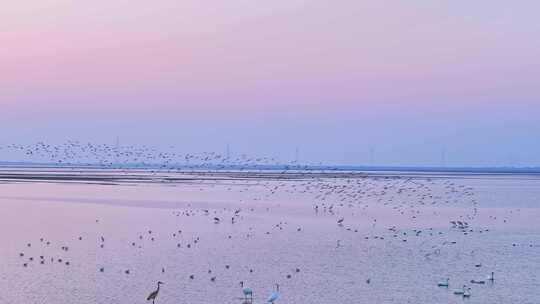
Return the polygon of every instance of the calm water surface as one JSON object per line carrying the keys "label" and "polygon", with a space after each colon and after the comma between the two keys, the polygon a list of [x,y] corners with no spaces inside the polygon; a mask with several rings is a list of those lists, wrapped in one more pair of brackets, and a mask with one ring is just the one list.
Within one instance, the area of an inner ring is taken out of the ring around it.
{"label": "calm water surface", "polygon": [[[156,303],[241,303],[240,280],[254,290],[255,303],[265,303],[275,283],[279,283],[281,298],[275,303],[540,303],[540,180],[523,176],[441,177],[416,176],[412,178],[400,175],[389,177],[306,178],[286,180],[259,177],[207,179],[176,182],[139,182],[113,183],[69,181],[4,180],[0,185],[0,303],[144,303],[158,280],[164,282]],[[452,291],[465,285],[471,287],[471,297],[467,299],[454,295]],[[493,271],[495,275],[494,283],[472,284],[470,279],[483,280]],[[468,229],[452,228],[451,219],[468,222]],[[449,289],[437,287],[437,282],[450,278]],[[343,218],[342,227],[336,222]],[[216,225],[214,217],[221,219]]]}

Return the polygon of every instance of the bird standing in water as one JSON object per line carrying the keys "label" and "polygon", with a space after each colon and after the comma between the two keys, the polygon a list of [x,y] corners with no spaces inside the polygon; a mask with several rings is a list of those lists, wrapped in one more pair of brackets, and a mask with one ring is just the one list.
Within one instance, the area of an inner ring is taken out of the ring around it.
{"label": "bird standing in water", "polygon": [[148,301],[152,300],[152,303],[154,304],[157,297],[160,289],[160,285],[163,284],[165,284],[160,281],[158,281],[157,284],[157,289],[150,294],[147,298],[147,302]]}
{"label": "bird standing in water", "polygon": [[279,284],[275,284],[276,288],[275,291],[273,291],[267,301],[267,303],[271,303],[272,304],[279,298]]}
{"label": "bird standing in water", "polygon": [[[242,288],[242,291],[244,295],[244,302],[247,303],[252,303],[253,301],[253,292],[251,288],[245,287],[244,286],[244,282],[242,281],[241,280],[240,284]],[[249,300],[251,301],[248,301],[248,297],[249,295]]]}

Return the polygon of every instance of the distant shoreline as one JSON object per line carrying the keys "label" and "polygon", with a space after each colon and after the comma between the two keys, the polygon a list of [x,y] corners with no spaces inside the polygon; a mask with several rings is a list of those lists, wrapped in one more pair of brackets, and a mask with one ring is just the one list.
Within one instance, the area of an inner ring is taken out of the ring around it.
{"label": "distant shoreline", "polygon": [[531,171],[477,171],[455,170],[443,171],[439,168],[425,168],[419,169],[388,167],[384,169],[354,170],[348,168],[316,169],[312,168],[303,170],[293,169],[284,170],[283,168],[264,169],[249,167],[239,169],[231,168],[212,169],[206,168],[163,169],[153,168],[114,168],[86,166],[82,167],[54,166],[10,166],[0,165],[0,182],[46,182],[61,183],[68,182],[108,184],[166,184],[197,183],[202,181],[215,182],[271,180],[278,181],[290,181],[324,179],[349,179],[378,178],[391,179],[395,178],[414,179],[519,179],[540,180],[540,172]]}
{"label": "distant shoreline", "polygon": [[388,172],[429,173],[450,174],[454,173],[463,174],[511,174],[540,175],[540,167],[449,167],[427,166],[346,166],[337,165],[335,166],[327,165],[220,165],[188,165],[178,164],[165,167],[159,164],[118,164],[110,166],[105,166],[97,164],[73,164],[65,165],[61,164],[43,163],[7,162],[0,162],[0,171],[12,169],[47,169],[112,170],[145,170],[168,171],[170,170],[182,172],[191,171],[203,172],[216,171],[220,172],[233,171],[277,171],[296,172],[300,171],[305,172],[340,172],[369,173],[377,172],[381,173]]}

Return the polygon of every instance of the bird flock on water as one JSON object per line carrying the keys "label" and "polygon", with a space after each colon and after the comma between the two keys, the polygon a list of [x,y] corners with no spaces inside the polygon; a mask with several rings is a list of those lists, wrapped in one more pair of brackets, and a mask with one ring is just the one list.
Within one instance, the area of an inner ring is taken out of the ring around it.
{"label": "bird flock on water", "polygon": [[[227,191],[237,191],[250,197],[251,202],[263,202],[284,194],[302,195],[310,198],[312,215],[319,219],[331,220],[341,234],[360,234],[355,240],[359,242],[397,242],[404,244],[428,237],[436,241],[420,249],[424,259],[430,261],[441,256],[446,248],[455,247],[459,240],[448,240],[458,235],[467,236],[475,234],[489,233],[490,229],[473,226],[479,210],[473,189],[452,180],[408,177],[397,175],[371,175],[351,172],[323,171],[310,172],[301,167],[288,167],[277,172],[268,172],[260,168],[269,165],[280,165],[275,159],[242,156],[236,157],[225,156],[218,153],[186,154],[167,152],[145,147],[99,145],[71,142],[58,146],[41,143],[34,145],[9,145],[0,148],[23,151],[26,155],[54,161],[65,166],[77,164],[98,165],[107,168],[152,166],[152,173],[173,182],[178,181],[165,173],[204,169],[211,170],[198,172],[198,182],[205,185],[199,191],[204,191],[208,188],[221,187]],[[49,264],[73,266],[74,256],[68,254],[74,246],[72,242],[91,242],[101,250],[107,251],[106,235],[81,236],[58,244],[42,236],[26,245],[19,255],[25,268],[38,264],[42,265]],[[244,207],[200,208],[190,204],[185,208],[172,211],[171,216],[200,218],[212,225],[238,225],[256,214],[272,212],[277,206],[262,207],[258,205],[252,207],[244,202]],[[468,211],[449,221],[448,229],[433,228],[400,228],[398,224],[385,227],[379,219],[367,211],[374,205],[385,208],[413,224],[423,218],[438,216],[437,211],[428,207],[452,206],[459,205]],[[151,229],[134,234],[128,242],[130,248],[142,250],[150,243],[169,241],[166,246],[172,245],[179,250],[197,250],[200,243],[205,241],[204,236],[195,234],[189,235],[181,227],[173,231],[158,233]],[[306,227],[282,219],[271,226],[251,226],[245,231],[227,234],[226,240],[242,239],[245,243],[254,238],[281,233],[306,233]],[[254,291],[243,280],[239,282],[244,303],[253,303]],[[453,293],[466,298],[472,295],[472,288],[465,283]],[[266,303],[275,303],[280,297],[280,285],[276,284]],[[349,247],[344,238],[336,239],[332,250],[345,250]],[[494,282],[494,271],[487,279],[471,279],[470,284],[480,285]],[[156,302],[162,282],[158,280],[156,289],[147,297],[148,301]],[[98,273],[107,273],[110,267],[119,272],[116,266],[103,264],[95,266]],[[205,274],[211,284],[220,279],[214,270],[210,269]],[[301,272],[299,265],[284,276],[284,280],[292,279]],[[499,218],[490,215],[492,222],[506,223],[510,217]],[[194,281],[203,274],[191,273],[186,275],[188,281]],[[436,286],[449,288],[451,279],[447,278]],[[134,273],[137,269],[120,269],[126,276]],[[364,283],[370,286],[375,280],[367,276]],[[223,264],[220,269],[231,270],[231,264]],[[164,274],[167,270],[167,265],[157,265]],[[247,275],[256,271],[254,267],[248,267]],[[112,180],[119,185],[125,177]],[[227,168],[237,168],[233,171],[221,170]],[[254,186],[260,191],[250,191]],[[481,262],[474,265],[481,268]],[[98,226],[101,220],[95,219]],[[234,265],[238,268],[246,265]]]}

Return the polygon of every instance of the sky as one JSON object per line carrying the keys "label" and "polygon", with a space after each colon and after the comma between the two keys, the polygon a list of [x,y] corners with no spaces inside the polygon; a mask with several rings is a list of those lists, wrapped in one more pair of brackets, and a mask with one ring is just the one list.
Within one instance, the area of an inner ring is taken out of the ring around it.
{"label": "sky", "polygon": [[540,2],[533,0],[512,1],[492,0],[426,0],[404,1],[380,0],[284,0],[264,1],[242,0],[221,1],[179,0],[99,0],[89,1],[55,0],[23,0],[4,3],[0,12],[0,144],[46,142],[57,143],[72,140],[112,143],[118,135],[123,143],[164,147],[174,144],[187,152],[224,151],[228,143],[232,153],[269,156],[285,160],[293,159],[298,147],[301,162],[356,165],[463,166],[540,166],[540,23],[537,18]]}

